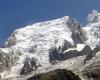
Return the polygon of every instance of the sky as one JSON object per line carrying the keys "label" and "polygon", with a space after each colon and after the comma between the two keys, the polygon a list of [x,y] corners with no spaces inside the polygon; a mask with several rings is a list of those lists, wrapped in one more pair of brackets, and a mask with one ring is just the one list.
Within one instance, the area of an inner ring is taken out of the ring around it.
{"label": "sky", "polygon": [[89,13],[93,10],[95,9],[96,10],[100,11],[100,0],[0,0],[0,45],[1,47],[13,31],[17,29],[25,26],[31,24],[38,22],[39,22],[55,19],[60,18],[64,16],[71,16],[75,18],[82,24],[86,24],[86,18]]}

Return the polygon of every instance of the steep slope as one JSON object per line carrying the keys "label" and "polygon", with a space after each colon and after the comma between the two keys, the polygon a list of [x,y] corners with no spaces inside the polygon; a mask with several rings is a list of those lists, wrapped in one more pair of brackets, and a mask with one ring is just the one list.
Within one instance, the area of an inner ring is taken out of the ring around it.
{"label": "steep slope", "polygon": [[86,34],[88,39],[87,40],[85,43],[90,46],[92,50],[91,54],[89,54],[87,55],[85,60],[87,60],[86,65],[83,66],[80,70],[80,71],[83,75],[85,78],[85,80],[100,80],[100,13],[98,12],[94,13],[92,12],[91,14],[92,18],[91,22],[85,27],[82,28],[87,32]]}
{"label": "steep slope", "polygon": [[[82,80],[79,78],[80,77],[76,75],[70,71],[69,71],[65,69],[60,69],[52,71],[51,71],[47,73],[36,75],[35,76],[28,79],[29,80]],[[51,78],[51,76],[52,76],[52,77]]]}
{"label": "steep slope", "polygon": [[[65,17],[58,19],[44,22],[38,23],[31,25],[27,26],[24,28],[18,29],[11,34],[11,35],[6,42],[5,45],[6,48],[9,48],[9,53],[12,53],[12,59],[17,62],[13,63],[13,66],[9,67],[11,68],[7,70],[3,72],[2,72],[1,76],[7,77],[20,75],[21,73],[21,75],[30,73],[32,71],[37,70],[42,68],[49,67],[52,65],[58,64],[62,66],[65,66],[59,61],[64,61],[66,62],[64,63],[69,63],[65,61],[68,60],[75,57],[86,55],[86,52],[82,53],[82,55],[80,51],[85,50],[86,45],[84,43],[85,39],[84,35],[80,26],[76,20],[68,16],[65,16]],[[15,60],[14,56],[17,56],[18,58],[18,60]],[[73,65],[75,63],[73,62],[72,64],[72,62],[74,59],[69,64]],[[55,70],[57,68],[56,66]],[[15,68],[16,70],[16,71],[14,70]],[[60,68],[59,66],[58,68]],[[77,53],[74,53],[75,52]],[[77,59],[76,60],[77,62]],[[9,73],[9,76],[8,75]]]}
{"label": "steep slope", "polygon": [[85,25],[87,26],[82,28],[85,30],[87,34],[86,34],[88,38],[89,39],[85,42],[92,47],[90,48],[94,48],[98,45],[100,45],[100,13],[98,12],[94,14],[92,11],[91,16],[93,16],[92,20],[91,21],[88,25]]}
{"label": "steep slope", "polygon": [[[44,73],[58,69],[66,69],[71,70],[77,73],[84,72],[85,75],[87,65],[89,65],[91,60],[95,57],[100,50],[100,13],[96,13],[98,14],[95,14],[90,23],[85,27],[81,27],[80,25],[75,19],[68,16],[63,17],[58,19],[44,22],[37,23],[32,25],[29,25],[23,28],[18,29],[14,31],[5,43],[5,48],[0,48],[0,72],[1,78],[6,78],[15,77],[19,78],[16,80],[20,80],[24,79],[24,80],[35,75],[35,74]],[[81,69],[82,67],[82,71]]]}

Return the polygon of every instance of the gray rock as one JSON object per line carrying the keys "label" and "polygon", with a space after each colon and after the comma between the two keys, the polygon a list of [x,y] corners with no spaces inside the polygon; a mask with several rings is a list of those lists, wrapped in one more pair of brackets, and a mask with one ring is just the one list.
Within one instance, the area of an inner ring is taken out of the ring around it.
{"label": "gray rock", "polygon": [[100,80],[100,60],[96,61],[95,59],[92,63],[87,63],[90,65],[85,66],[85,67],[82,72],[83,76],[87,78],[89,80]]}
{"label": "gray rock", "polygon": [[26,75],[35,70],[40,66],[42,65],[38,64],[37,65],[37,60],[34,58],[26,57],[26,59],[25,59],[23,68],[21,70],[20,75]]}
{"label": "gray rock", "polygon": [[[71,58],[78,57],[78,56],[88,55],[88,54],[91,54],[91,48],[88,45],[84,47],[82,51],[77,51],[77,50],[71,50],[67,52],[64,52],[62,51],[62,52],[59,52],[56,47],[51,48],[49,52],[49,60],[50,60],[50,63],[53,63],[53,64],[56,63],[56,61],[63,61],[68,59],[71,59]],[[66,47],[65,47],[66,48]],[[66,50],[66,49],[65,50]]]}
{"label": "gray rock", "polygon": [[16,35],[15,37],[16,32],[12,34],[11,35],[8,39],[5,44],[5,47],[9,48],[10,47],[15,45],[16,43]]}
{"label": "gray rock", "polygon": [[5,70],[9,70],[7,69],[11,68],[12,64],[13,64],[12,57],[9,53],[6,53],[1,50],[3,49],[0,49],[0,72],[4,71]]}

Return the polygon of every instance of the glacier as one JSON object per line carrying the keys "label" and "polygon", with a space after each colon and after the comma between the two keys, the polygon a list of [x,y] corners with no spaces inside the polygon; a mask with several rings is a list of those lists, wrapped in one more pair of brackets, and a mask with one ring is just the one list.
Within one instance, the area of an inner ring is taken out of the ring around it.
{"label": "glacier", "polygon": [[[35,74],[44,73],[58,69],[66,69],[71,70],[78,74],[80,74],[80,72],[85,72],[81,70],[84,70],[87,65],[90,65],[91,60],[93,63],[94,58],[99,54],[100,48],[100,13],[96,13],[93,18],[91,22],[84,27],[81,26],[76,19],[73,18],[68,16],[65,16],[61,18],[49,21],[41,22],[26,26],[26,27],[15,30],[7,40],[5,43],[5,48],[0,48],[0,75],[1,79],[6,79],[12,77],[24,77],[24,79],[30,76],[32,76]],[[21,80],[23,79],[19,79],[17,80]]]}

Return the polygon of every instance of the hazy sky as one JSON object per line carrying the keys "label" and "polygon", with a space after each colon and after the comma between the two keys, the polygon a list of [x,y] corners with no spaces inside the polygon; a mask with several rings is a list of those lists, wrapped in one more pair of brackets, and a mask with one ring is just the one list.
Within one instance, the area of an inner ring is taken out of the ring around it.
{"label": "hazy sky", "polygon": [[0,45],[2,45],[7,38],[14,30],[18,28],[23,27],[26,25],[31,24],[37,22],[49,20],[58,18],[68,15],[76,18],[81,24],[85,24],[86,22],[86,20],[85,20],[88,14],[89,13],[94,9],[98,10],[99,12],[100,8],[100,0],[0,0]]}

